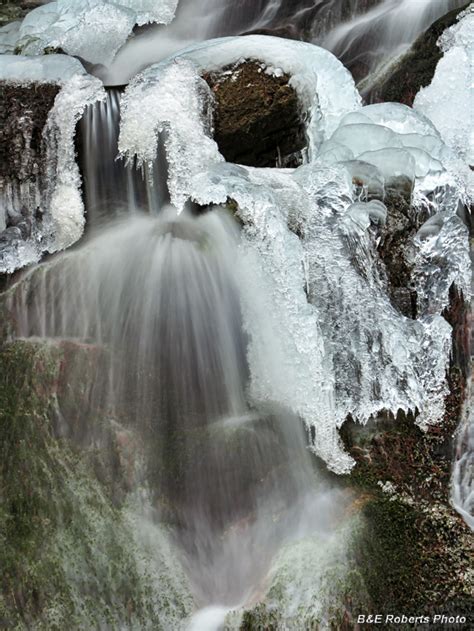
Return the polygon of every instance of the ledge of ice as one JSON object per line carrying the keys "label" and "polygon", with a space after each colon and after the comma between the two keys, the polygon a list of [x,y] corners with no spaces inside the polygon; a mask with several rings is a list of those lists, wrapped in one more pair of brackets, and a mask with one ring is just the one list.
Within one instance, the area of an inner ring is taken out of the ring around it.
{"label": "ledge of ice", "polygon": [[4,81],[17,84],[40,83],[52,83],[63,85],[73,77],[79,75],[88,76],[80,61],[65,55],[30,56],[8,55],[0,55],[0,81]]}
{"label": "ledge of ice", "polygon": [[126,42],[135,25],[141,25],[152,22],[167,24],[172,21],[179,0],[59,0],[51,2],[34,10],[27,15],[21,24],[15,46],[21,49],[22,53],[28,55],[40,54],[47,48],[60,49],[71,55],[80,57],[92,63],[110,64],[121,46]]}

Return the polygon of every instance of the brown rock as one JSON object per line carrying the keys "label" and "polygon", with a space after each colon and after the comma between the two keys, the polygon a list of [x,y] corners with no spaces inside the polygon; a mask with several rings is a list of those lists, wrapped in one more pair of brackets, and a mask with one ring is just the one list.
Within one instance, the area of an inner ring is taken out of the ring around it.
{"label": "brown rock", "polygon": [[255,167],[294,167],[302,163],[302,151],[306,145],[305,129],[302,112],[296,92],[289,84],[289,76],[284,74],[278,77],[265,72],[265,65],[255,61],[248,61],[231,67],[227,67],[218,72],[205,74],[204,77],[215,96],[214,125],[214,137],[221,152],[227,161]]}

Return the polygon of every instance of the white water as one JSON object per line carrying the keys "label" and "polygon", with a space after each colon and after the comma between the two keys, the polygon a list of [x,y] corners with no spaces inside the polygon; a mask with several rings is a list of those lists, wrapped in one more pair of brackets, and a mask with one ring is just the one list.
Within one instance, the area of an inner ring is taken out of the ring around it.
{"label": "white water", "polygon": [[[281,405],[250,403],[247,390],[248,370],[246,355],[247,335],[254,337],[267,328],[267,346],[260,346],[262,364],[271,363],[278,342],[264,314],[244,330],[240,307],[242,300],[257,301],[257,295],[242,295],[241,275],[247,264],[245,250],[240,249],[237,225],[226,213],[215,211],[198,218],[176,216],[170,208],[157,218],[133,217],[105,230],[82,248],[35,269],[10,291],[10,303],[21,337],[72,338],[107,347],[112,355],[107,392],[96,392],[114,418],[122,419],[145,439],[150,448],[148,474],[155,510],[172,528],[173,536],[183,555],[183,563],[197,603],[204,607],[219,604],[232,608],[250,601],[280,547],[298,536],[329,532],[346,503],[343,494],[327,487],[315,472],[301,421]],[[266,288],[256,285],[251,290],[261,294]]]}
{"label": "white water", "polygon": [[405,51],[430,24],[450,10],[465,5],[465,0],[375,0],[371,3],[354,0],[309,1],[303,0],[290,4],[282,0],[242,0],[238,2],[227,0],[181,0],[174,21],[166,28],[158,26],[149,28],[142,33],[129,40],[117,55],[113,63],[98,67],[95,72],[108,85],[122,85],[128,82],[136,73],[152,63],[157,62],[196,42],[225,35],[238,35],[245,32],[263,29],[270,33],[276,28],[286,27],[293,28],[295,37],[318,44],[331,51],[361,78],[383,66],[387,62]]}

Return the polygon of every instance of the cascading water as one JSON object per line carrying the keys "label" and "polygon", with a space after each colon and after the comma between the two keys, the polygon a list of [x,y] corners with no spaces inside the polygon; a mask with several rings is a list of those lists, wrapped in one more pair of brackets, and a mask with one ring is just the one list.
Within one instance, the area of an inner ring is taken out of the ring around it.
{"label": "cascading water", "polygon": [[316,42],[330,50],[353,72],[357,79],[362,79],[373,73],[381,72],[388,62],[395,63],[398,57],[437,19],[451,10],[462,7],[467,3],[462,0],[383,0],[366,12],[336,26]]}
{"label": "cascading water", "polygon": [[118,158],[118,138],[120,126],[120,103],[122,90],[109,87],[105,100],[88,106],[80,122],[79,135],[81,142],[79,149],[79,161],[82,167],[84,196],[88,219],[87,225],[89,229],[110,218],[110,213],[135,212],[141,208],[146,208],[153,214],[157,214],[159,210],[167,201],[166,177],[167,169],[163,154],[155,159],[152,170],[139,171],[131,165],[127,165]]}
{"label": "cascading water", "polygon": [[[74,338],[107,347],[112,355],[108,389],[95,395],[108,401],[107,407],[114,418],[125,416],[139,434],[145,435],[149,448],[148,477],[157,516],[173,526],[174,536],[184,554],[184,563],[194,588],[196,600],[201,606],[224,605],[229,609],[250,600],[277,550],[293,537],[326,530],[346,503],[340,493],[337,508],[331,492],[314,471],[301,420],[278,406],[250,407],[247,393],[248,371],[238,275],[235,270],[243,265],[238,248],[238,226],[228,214],[215,210],[195,219],[164,208],[159,218],[134,217],[93,238],[84,248],[35,269],[13,290],[9,306],[18,322],[18,333],[26,337]],[[249,335],[263,327],[264,322],[253,322]]]}
{"label": "cascading water", "polygon": [[258,0],[240,0],[236,2],[228,0],[207,0],[197,3],[192,0],[180,0],[175,20],[166,28],[162,26],[149,27],[128,42],[119,52],[112,64],[104,67],[97,67],[96,72],[108,85],[126,84],[136,73],[148,65],[159,61],[193,43],[216,37],[253,32],[278,33],[314,43],[330,50],[353,72],[358,81],[374,73],[380,72],[383,67],[403,53],[430,24],[452,9],[462,7],[466,0],[345,0]]}

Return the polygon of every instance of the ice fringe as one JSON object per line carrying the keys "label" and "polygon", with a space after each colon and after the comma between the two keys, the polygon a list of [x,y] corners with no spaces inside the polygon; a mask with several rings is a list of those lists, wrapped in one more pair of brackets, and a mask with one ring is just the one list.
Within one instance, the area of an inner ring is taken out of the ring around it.
{"label": "ice fringe", "polygon": [[[133,81],[124,95],[120,147],[124,155],[150,165],[156,152],[160,132],[167,131],[166,148],[170,165],[169,186],[173,203],[181,208],[188,197],[203,205],[224,203],[230,198],[237,202],[239,216],[244,225],[241,248],[244,263],[240,271],[244,316],[249,335],[250,396],[257,401],[272,400],[288,406],[305,420],[312,437],[314,450],[337,474],[349,471],[354,463],[342,447],[337,430],[349,415],[363,423],[382,410],[418,411],[417,423],[423,428],[442,421],[452,330],[441,314],[449,300],[449,287],[453,282],[469,297],[470,271],[466,229],[456,212],[466,196],[466,172],[459,168],[459,157],[445,146],[432,122],[404,105],[388,104],[363,107],[350,75],[331,54],[314,46],[267,37],[252,36],[211,41],[187,50],[172,59],[150,67]],[[225,163],[212,139],[209,119],[210,93],[200,74],[245,59],[257,59],[290,75],[308,119],[309,164],[293,170],[243,168]],[[413,213],[423,212],[429,217],[436,215],[440,230],[425,229],[410,243],[421,312],[416,320],[406,318],[391,305],[376,247],[386,211],[382,202],[366,204],[375,191],[383,197],[385,188],[397,185],[397,179],[413,190]],[[261,359],[270,339],[274,350],[272,361]],[[261,320],[264,313],[268,327],[257,331],[251,324]],[[256,300],[252,286],[267,288]],[[353,184],[353,179],[362,180],[362,193]]]}
{"label": "ice fringe", "polygon": [[[50,112],[43,134],[46,150],[46,168],[34,181],[18,183],[3,177],[0,198],[0,225],[6,223],[6,215],[27,208],[32,222],[32,236],[24,241],[21,236],[7,243],[6,247],[0,247],[0,273],[11,273],[17,269],[38,261],[44,252],[53,252],[68,248],[82,236],[85,224],[84,209],[80,188],[80,174],[75,158],[75,127],[86,106],[104,98],[105,92],[100,81],[86,73],[79,61],[63,55],[52,55],[44,57],[26,57],[3,55],[0,59],[0,80],[13,85],[59,84],[61,89]],[[35,208],[40,210],[42,217],[41,225],[35,217]]]}

